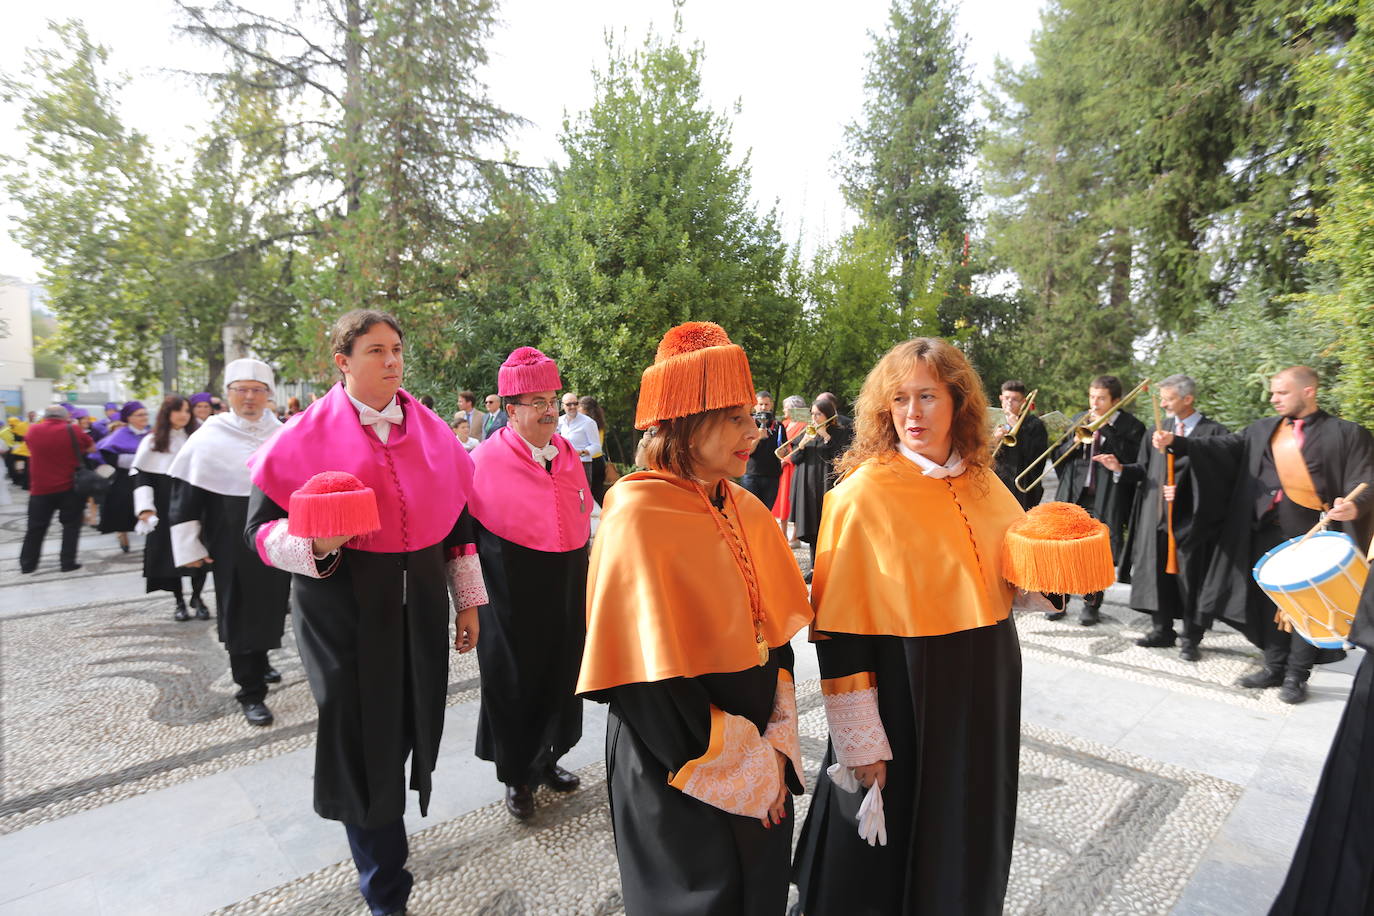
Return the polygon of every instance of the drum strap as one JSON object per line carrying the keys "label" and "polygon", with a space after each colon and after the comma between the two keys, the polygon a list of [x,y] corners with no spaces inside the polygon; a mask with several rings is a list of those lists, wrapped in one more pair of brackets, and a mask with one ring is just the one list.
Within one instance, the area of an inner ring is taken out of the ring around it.
{"label": "drum strap", "polygon": [[1275,468],[1278,474],[1283,493],[1294,503],[1313,510],[1321,511],[1325,508],[1317,492],[1301,450],[1300,432],[1296,430],[1294,424],[1302,421],[1282,420],[1277,426],[1270,442]]}

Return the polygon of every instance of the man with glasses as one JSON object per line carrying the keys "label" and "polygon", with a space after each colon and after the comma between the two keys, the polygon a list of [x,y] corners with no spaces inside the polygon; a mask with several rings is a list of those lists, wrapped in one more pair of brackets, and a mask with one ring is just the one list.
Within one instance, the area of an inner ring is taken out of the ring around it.
{"label": "man with glasses", "polygon": [[534,816],[534,788],[541,784],[564,793],[578,788],[578,777],[558,766],[558,760],[581,738],[581,702],[574,694],[585,636],[585,595],[592,496],[578,451],[556,431],[561,381],[555,362],[533,347],[515,350],[499,369],[498,388],[509,422],[473,451],[475,470],[470,508],[477,525],[478,552],[489,601],[479,612],[481,638],[477,645],[482,689],[476,748],[477,757],[495,762],[498,777],[506,786],[506,809],[521,821]]}
{"label": "man with glasses", "polygon": [[605,466],[600,437],[600,430],[595,421],[580,411],[579,398],[576,392],[565,392],[561,399],[563,414],[558,420],[557,434],[569,441],[581,461],[583,470],[593,494],[599,491],[599,481],[604,480]]}
{"label": "man with glasses", "polygon": [[475,438],[482,440],[489,438],[499,429],[507,425],[508,417],[506,412],[502,407],[499,395],[490,394],[485,397],[484,402],[486,413],[486,418],[482,428],[472,430]]}
{"label": "man with glasses", "polygon": [[229,412],[211,415],[179,451],[167,472],[172,479],[170,519],[174,564],[195,569],[208,564],[215,582],[218,636],[228,652],[233,678],[239,689],[236,695],[248,723],[257,726],[271,725],[274,716],[266,705],[267,683],[281,678],[269,665],[267,650],[280,647],[289,597],[290,573],[268,567],[243,537],[252,485],[247,459],[283,425],[267,408],[275,379],[270,366],[251,358],[232,361],[224,370]]}

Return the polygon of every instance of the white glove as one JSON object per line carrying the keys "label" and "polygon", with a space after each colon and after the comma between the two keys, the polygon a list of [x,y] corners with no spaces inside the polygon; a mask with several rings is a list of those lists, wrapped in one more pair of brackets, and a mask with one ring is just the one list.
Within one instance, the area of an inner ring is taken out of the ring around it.
{"label": "white glove", "polygon": [[116,470],[114,467],[107,464],[101,464],[94,469],[96,474],[107,479],[111,477],[115,474]]}
{"label": "white glove", "polygon": [[876,779],[871,786],[859,811],[859,834],[870,846],[879,845],[885,846],[887,842],[883,802],[880,788]]}
{"label": "white glove", "polygon": [[[880,788],[875,781],[868,791],[859,809],[858,816],[859,836],[870,845],[886,845],[887,839],[884,810]],[[853,793],[861,790],[861,785],[851,769],[837,763],[827,767],[827,773],[834,785],[843,791]]]}
{"label": "white glove", "polygon": [[159,521],[158,517],[154,514],[149,516],[147,520],[140,519],[136,521],[134,532],[137,534],[147,535],[155,530]]}

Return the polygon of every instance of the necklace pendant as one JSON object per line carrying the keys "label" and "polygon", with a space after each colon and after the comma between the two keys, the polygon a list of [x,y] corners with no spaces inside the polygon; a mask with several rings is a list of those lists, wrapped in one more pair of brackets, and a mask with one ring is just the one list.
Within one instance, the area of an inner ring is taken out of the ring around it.
{"label": "necklace pendant", "polygon": [[770,651],[768,644],[761,635],[756,637],[756,648],[758,655],[758,662],[759,666],[765,666],[768,662]]}

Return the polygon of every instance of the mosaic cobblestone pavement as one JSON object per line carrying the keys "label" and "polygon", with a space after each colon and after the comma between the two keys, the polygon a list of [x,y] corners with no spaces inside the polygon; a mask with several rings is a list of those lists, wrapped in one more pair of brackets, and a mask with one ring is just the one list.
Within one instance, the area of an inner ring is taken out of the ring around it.
{"label": "mosaic cobblestone pavement", "polygon": [[[1038,728],[1023,728],[1018,822],[1006,914],[1165,913],[1177,897],[1209,841],[1241,793],[1237,785]],[[417,879],[408,910],[411,914],[605,914],[622,912],[601,763],[582,769],[583,789],[565,797],[540,788],[536,819],[529,825],[514,822],[498,802],[411,836],[411,863]],[[353,863],[343,861],[219,911],[223,916],[360,914]],[[825,721],[816,680],[797,685],[804,754],[809,772],[815,774],[824,751]],[[802,822],[810,796],[799,800],[795,823]]]}

